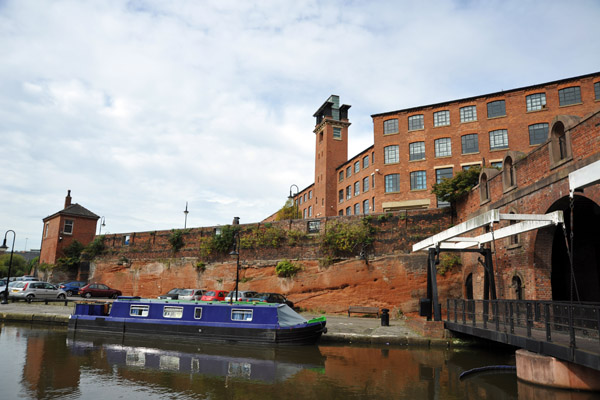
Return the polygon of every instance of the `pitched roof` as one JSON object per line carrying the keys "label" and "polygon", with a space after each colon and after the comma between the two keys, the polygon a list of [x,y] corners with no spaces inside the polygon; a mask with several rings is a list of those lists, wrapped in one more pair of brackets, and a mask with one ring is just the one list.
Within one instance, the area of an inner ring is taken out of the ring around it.
{"label": "pitched roof", "polygon": [[100,217],[77,203],[68,206],[64,209],[57,212],[43,219],[43,221],[53,218],[59,215],[64,215],[94,219],[99,219]]}

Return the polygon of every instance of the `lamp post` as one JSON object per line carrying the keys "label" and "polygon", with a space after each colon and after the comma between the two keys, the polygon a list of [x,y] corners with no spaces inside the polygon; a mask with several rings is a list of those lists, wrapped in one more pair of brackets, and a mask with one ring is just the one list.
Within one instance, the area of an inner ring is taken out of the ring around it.
{"label": "lamp post", "polygon": [[5,232],[4,240],[2,246],[0,246],[0,250],[5,251],[8,249],[6,242],[8,232],[12,232],[13,234],[13,239],[11,252],[9,262],[8,270],[8,274],[6,280],[5,294],[3,300],[2,298],[1,304],[7,304],[8,302],[8,292],[9,282],[11,271],[13,256],[14,251],[14,247],[16,236],[15,232],[13,230],[9,230]]}
{"label": "lamp post", "polygon": [[[292,200],[292,205],[294,206],[295,210],[295,218],[297,219],[299,218],[298,213],[298,208],[297,199],[295,202],[294,198],[299,194],[299,189],[297,185],[293,184],[290,187],[290,191],[289,196],[288,198]],[[296,189],[296,193],[294,196],[292,190],[293,187],[297,188]]]}
{"label": "lamp post", "polygon": [[188,203],[186,200],[186,207],[184,211],[183,212],[185,215],[184,225],[184,229],[186,229],[187,225],[187,217],[189,212],[188,209]]}
{"label": "lamp post", "polygon": [[[240,265],[240,257],[239,253],[240,245],[240,237],[239,230],[235,230],[233,240],[232,252],[228,253],[232,256],[236,256],[236,281],[235,288],[234,292],[236,301],[237,301],[238,297],[239,273]],[[239,225],[239,217],[234,217],[233,225]],[[232,304],[234,296],[232,295],[230,298],[230,304]]]}
{"label": "lamp post", "polygon": [[107,225],[105,223],[105,218],[106,217],[102,216],[100,221],[99,232],[99,236],[101,233],[102,227]]}

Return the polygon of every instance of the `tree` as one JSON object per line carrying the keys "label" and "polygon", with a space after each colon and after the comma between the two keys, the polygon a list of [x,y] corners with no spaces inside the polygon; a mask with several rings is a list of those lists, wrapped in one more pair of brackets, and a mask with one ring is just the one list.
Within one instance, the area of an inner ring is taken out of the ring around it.
{"label": "tree", "polygon": [[[20,276],[24,275],[29,271],[28,267],[27,262],[24,257],[18,254],[13,254],[11,269],[11,276]],[[10,259],[10,253],[0,256],[0,274],[3,276],[7,276]]]}
{"label": "tree", "polygon": [[297,213],[298,211],[297,206],[294,205],[293,199],[288,199],[285,204],[277,213],[276,220],[278,221],[297,218]]}
{"label": "tree", "polygon": [[457,200],[469,193],[474,186],[478,184],[481,168],[477,166],[458,172],[453,178],[447,179],[449,178],[444,179],[439,183],[434,184],[432,188],[432,193],[436,195],[440,200],[450,202],[451,204],[455,204]]}

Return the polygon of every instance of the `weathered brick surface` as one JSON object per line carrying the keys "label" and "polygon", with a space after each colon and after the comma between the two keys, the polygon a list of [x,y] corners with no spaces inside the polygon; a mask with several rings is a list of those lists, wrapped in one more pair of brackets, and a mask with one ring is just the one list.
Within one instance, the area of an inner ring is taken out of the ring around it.
{"label": "weathered brick surface", "polygon": [[[490,201],[482,204],[479,187],[475,187],[466,200],[457,205],[457,212],[461,220],[465,220],[492,209],[499,209],[501,213],[536,214],[545,214],[555,208],[560,200],[565,201],[569,194],[568,174],[600,159],[600,110],[585,117],[568,131],[571,139],[572,158],[557,166],[551,159],[551,141],[539,146],[524,157],[514,162],[516,181],[516,188],[507,191],[502,181],[502,173],[488,179]],[[518,245],[511,245],[509,238],[497,240],[492,244],[497,250],[494,257],[498,295],[503,298],[514,298],[511,283],[514,276],[519,276],[524,286],[524,298],[544,300],[552,299],[552,241],[555,234],[562,235],[562,227],[550,227],[520,234]],[[476,256],[464,254],[463,283],[469,274],[473,272],[474,298],[483,298],[483,270],[477,263]],[[598,184],[585,188],[584,193],[577,193],[577,197],[592,200],[596,205],[600,203],[600,188]],[[508,225],[508,221],[503,221],[496,229]]]}
{"label": "weathered brick surface", "polygon": [[[357,257],[343,259],[327,267],[321,267],[319,261],[321,257],[317,235],[311,235],[302,245],[290,246],[285,244],[276,248],[242,249],[240,253],[240,290],[270,291],[284,293],[301,308],[343,313],[351,305],[365,305],[389,308],[394,313],[401,311],[405,313],[418,311],[418,299],[426,296],[426,254],[410,254],[411,244],[450,226],[451,222],[448,209],[384,215],[380,218],[374,214],[370,222],[377,228],[376,240],[367,262]],[[101,281],[122,290],[124,294],[154,297],[174,287],[191,287],[232,290],[235,284],[236,260],[228,256],[215,255],[210,259],[202,258],[197,244],[200,238],[213,234],[213,228],[199,228],[190,230],[184,235],[185,247],[174,254],[168,240],[171,231],[129,233],[130,245],[125,245],[123,241],[124,234],[107,235],[105,239],[108,247],[104,255],[94,260],[90,273],[92,281]],[[458,270],[439,277],[441,297],[455,297],[459,294],[461,275]],[[294,278],[278,278],[274,268],[281,259],[289,259],[303,268]],[[306,221],[283,221],[272,224],[285,229],[306,229]],[[362,217],[333,217],[321,220],[321,229],[341,218],[352,220]],[[200,260],[206,264],[204,270],[195,267]],[[242,225],[242,233],[255,225]]]}

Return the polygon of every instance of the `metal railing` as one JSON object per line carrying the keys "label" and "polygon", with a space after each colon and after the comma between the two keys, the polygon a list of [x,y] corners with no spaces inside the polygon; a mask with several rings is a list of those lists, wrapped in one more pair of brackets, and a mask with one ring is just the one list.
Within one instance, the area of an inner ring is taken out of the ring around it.
{"label": "metal railing", "polygon": [[600,341],[600,303],[576,303],[545,301],[521,300],[481,300],[447,299],[447,322],[465,325],[514,334],[526,335],[527,339],[536,336],[536,339],[552,342],[558,339],[564,340],[567,334],[569,347],[574,348],[578,347],[577,339],[590,339]]}

